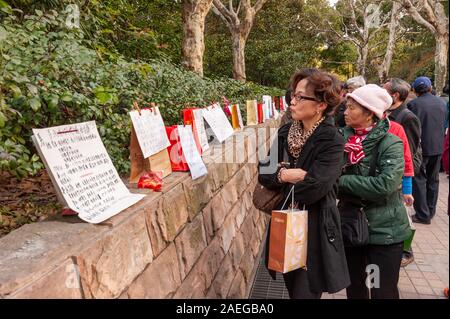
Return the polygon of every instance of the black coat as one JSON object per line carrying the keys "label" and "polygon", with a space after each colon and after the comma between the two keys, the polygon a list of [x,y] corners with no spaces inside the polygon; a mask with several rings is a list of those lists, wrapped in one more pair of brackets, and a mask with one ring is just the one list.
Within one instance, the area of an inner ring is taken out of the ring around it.
{"label": "black coat", "polygon": [[[389,119],[402,125],[406,134],[412,155],[416,154],[420,143],[421,133],[421,124],[418,118],[414,113],[407,109],[407,104],[403,104],[389,114]],[[399,114],[405,112],[406,114],[400,118]]]}
{"label": "black coat", "polygon": [[[350,283],[340,225],[340,217],[336,204],[337,182],[341,172],[343,156],[344,139],[334,126],[333,117],[328,117],[316,130],[305,144],[295,168],[301,168],[308,172],[304,181],[295,184],[295,200],[301,209],[305,204],[308,211],[308,234],[307,267],[308,278],[311,290],[315,292],[327,292],[334,293],[347,287]],[[259,174],[258,179],[260,183],[270,189],[278,189],[284,193],[284,198],[286,198],[291,188],[289,183],[279,183],[277,179],[277,173],[271,174]],[[272,153],[277,150],[280,163],[285,147],[287,151],[287,136],[292,123],[288,123],[280,128],[278,132],[278,149],[271,149]],[[294,163],[293,157],[289,155],[292,168]],[[281,209],[282,201],[277,208]]]}
{"label": "black coat", "polygon": [[443,150],[445,130],[446,114],[446,103],[440,98],[435,96],[428,92],[407,103],[408,107],[419,119],[422,127],[421,140],[422,151],[424,156],[433,156],[442,154]]}

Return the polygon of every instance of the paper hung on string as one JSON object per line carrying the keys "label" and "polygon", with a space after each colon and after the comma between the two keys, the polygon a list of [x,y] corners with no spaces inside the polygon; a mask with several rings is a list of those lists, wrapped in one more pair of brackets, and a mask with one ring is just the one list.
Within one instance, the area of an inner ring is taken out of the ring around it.
{"label": "paper hung on string", "polygon": [[192,125],[192,127],[194,138],[200,153],[201,154],[209,149],[208,138],[206,133],[205,126],[202,109],[198,108],[189,108],[183,110],[183,120],[185,125]]}
{"label": "paper hung on string", "polygon": [[257,101],[255,100],[247,100],[246,104],[247,110],[247,125],[257,125],[258,123],[258,114]]}
{"label": "paper hung on string", "polygon": [[159,152],[171,145],[170,144],[165,129],[164,123],[158,107],[148,109],[143,109],[139,112],[137,111],[132,111],[129,113],[131,118],[136,135],[144,157],[146,158]]}
{"label": "paper hung on string", "polygon": [[224,142],[227,138],[233,134],[233,128],[231,125],[222,109],[218,103],[215,104],[203,109],[203,116],[206,121],[209,125],[215,136],[220,143]]}
{"label": "paper hung on string", "polygon": [[278,110],[276,109],[273,110],[274,114],[274,119],[278,119],[280,116],[280,114]]}
{"label": "paper hung on string", "polygon": [[130,193],[119,176],[100,138],[95,121],[66,125],[42,129],[33,129],[33,140],[44,163],[60,198],[64,204],[77,213],[81,219],[90,223],[99,223],[119,213],[142,199],[146,195]]}
{"label": "paper hung on string", "polygon": [[273,117],[272,104],[272,100],[271,96],[263,95],[264,114],[264,121],[265,121]]}
{"label": "paper hung on string", "polygon": [[280,110],[282,111],[286,111],[287,107],[288,107],[287,104],[285,97],[286,96],[282,96],[280,102]]}
{"label": "paper hung on string", "polygon": [[203,113],[202,109],[197,109],[193,111],[194,119],[194,131],[197,135],[203,152],[207,151],[209,148],[209,146],[204,122]]}
{"label": "paper hung on string", "polygon": [[244,126],[242,117],[240,109],[239,104],[235,104],[231,106],[232,112],[232,125],[233,129],[238,130],[243,128]]}
{"label": "paper hung on string", "polygon": [[207,174],[207,169],[199,153],[193,136],[192,127],[189,125],[183,126],[179,124],[177,128],[184,157],[189,167],[191,173],[192,179],[196,179],[202,176]]}
{"label": "paper hung on string", "polygon": [[263,103],[257,103],[258,120],[258,122],[259,124],[264,123],[264,107]]}

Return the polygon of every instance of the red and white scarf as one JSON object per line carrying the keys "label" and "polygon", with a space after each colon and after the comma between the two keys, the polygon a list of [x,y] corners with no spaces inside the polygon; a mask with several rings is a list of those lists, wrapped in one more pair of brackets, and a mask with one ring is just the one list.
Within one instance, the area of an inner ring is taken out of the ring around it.
{"label": "red and white scarf", "polygon": [[362,142],[369,133],[375,126],[375,124],[367,128],[361,129],[354,129],[355,135],[350,136],[347,141],[344,147],[344,152],[348,152],[348,161],[352,166],[362,160],[365,156],[363,148]]}

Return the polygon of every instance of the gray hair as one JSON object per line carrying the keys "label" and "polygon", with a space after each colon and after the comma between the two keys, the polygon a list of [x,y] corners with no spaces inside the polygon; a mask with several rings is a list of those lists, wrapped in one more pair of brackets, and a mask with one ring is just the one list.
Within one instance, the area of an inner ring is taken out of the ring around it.
{"label": "gray hair", "polygon": [[388,91],[390,94],[399,93],[399,97],[402,102],[406,100],[409,94],[411,87],[409,83],[399,78],[391,78],[386,81],[386,83],[389,83]]}
{"label": "gray hair", "polygon": [[356,77],[355,77],[348,79],[346,83],[348,87],[349,86],[350,86],[354,88],[358,88],[363,86],[366,85],[366,82],[363,76],[358,76]]}

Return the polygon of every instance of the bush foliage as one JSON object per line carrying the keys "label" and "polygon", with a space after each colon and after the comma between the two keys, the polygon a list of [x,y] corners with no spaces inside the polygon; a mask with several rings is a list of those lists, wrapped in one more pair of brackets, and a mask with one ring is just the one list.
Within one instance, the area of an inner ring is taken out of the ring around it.
{"label": "bush foliage", "polygon": [[181,69],[167,60],[151,59],[144,62],[137,60],[127,60],[121,55],[108,53],[95,47],[91,39],[87,39],[81,29],[66,27],[64,13],[36,11],[34,15],[24,15],[13,11],[8,7],[2,7],[0,30],[0,169],[9,171],[20,177],[34,174],[44,167],[31,143],[32,128],[40,128],[92,120],[96,121],[102,139],[119,173],[126,174],[129,170],[128,149],[131,124],[128,114],[134,100],[143,107],[154,101],[160,108],[166,125],[180,124],[180,111],[187,105],[202,107],[225,96],[233,103],[240,103],[243,108],[246,99],[261,98],[262,94],[283,95],[283,91],[254,84],[250,82],[244,84],[227,78],[200,78],[196,74]]}

